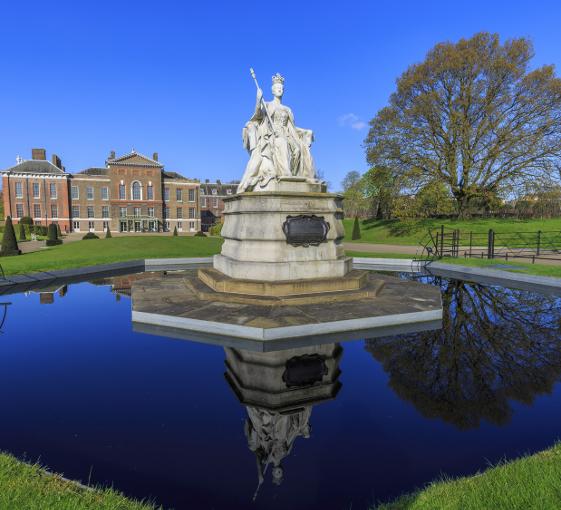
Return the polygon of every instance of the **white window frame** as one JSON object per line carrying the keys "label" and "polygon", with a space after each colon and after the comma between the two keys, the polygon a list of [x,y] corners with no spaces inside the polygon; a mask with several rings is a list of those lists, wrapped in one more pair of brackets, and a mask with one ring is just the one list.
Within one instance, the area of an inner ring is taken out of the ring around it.
{"label": "white window frame", "polygon": [[72,227],[74,231],[80,232],[80,221],[73,221]]}
{"label": "white window frame", "polygon": [[[51,218],[58,218],[58,204],[51,204],[50,209],[51,214]],[[53,214],[53,208],[57,209],[56,210],[56,214]]]}
{"label": "white window frame", "polygon": [[[87,187],[86,188],[86,196],[87,200],[94,200],[95,198],[95,194],[94,187],[90,186],[89,186]],[[91,197],[90,194],[90,190],[91,192]]]}
{"label": "white window frame", "polygon": [[[33,206],[34,219],[40,219],[41,217],[41,204],[34,203]],[[39,208],[39,213],[37,216],[36,212],[36,208]]]}
{"label": "white window frame", "polygon": [[[55,200],[53,199],[57,199],[58,191],[56,185],[56,183],[49,183],[49,191],[50,199]],[[53,195],[53,191],[54,189],[54,193]]]}
{"label": "white window frame", "polygon": [[[33,182],[32,185],[32,190],[33,198],[36,199],[40,199],[40,183],[36,182]],[[37,189],[37,195],[35,195],[35,189]]]}
{"label": "white window frame", "polygon": [[[110,218],[110,211],[109,206],[102,206],[102,218]],[[107,214],[104,214],[104,212],[107,212]]]}
{"label": "white window frame", "polygon": [[[24,204],[20,203],[21,204],[16,204],[16,216],[17,218],[21,218],[24,217]],[[21,208],[21,215],[19,210],[17,210]]]}
{"label": "white window frame", "polygon": [[[15,197],[19,199],[22,199],[23,197],[23,184],[21,181],[17,181],[16,183],[15,181]],[[19,187],[19,192],[18,190]]]}
{"label": "white window frame", "polygon": [[[71,188],[71,199],[74,200],[78,200],[80,196],[79,189],[80,188],[76,185],[72,185]],[[76,196],[74,196],[74,191],[76,191]]]}
{"label": "white window frame", "polygon": [[[108,186],[104,186],[102,187],[101,188],[101,199],[105,201],[109,200],[109,188]],[[105,198],[104,195],[104,191],[106,191]]]}
{"label": "white window frame", "polygon": [[[137,201],[143,200],[143,193],[142,184],[140,181],[136,180],[131,183],[130,192],[131,199]],[[139,198],[136,198],[134,192],[135,187],[134,189],[135,184],[138,184],[139,196]]]}

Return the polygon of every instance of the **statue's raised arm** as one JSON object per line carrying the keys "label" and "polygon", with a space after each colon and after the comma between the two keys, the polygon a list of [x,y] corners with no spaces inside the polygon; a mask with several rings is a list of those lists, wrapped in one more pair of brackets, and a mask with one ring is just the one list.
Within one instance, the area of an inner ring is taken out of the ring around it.
{"label": "statue's raised arm", "polygon": [[250,191],[266,191],[273,180],[280,180],[284,178],[299,177],[313,183],[318,183],[312,157],[310,151],[310,147],[313,140],[313,131],[296,127],[294,123],[294,117],[290,108],[282,104],[282,98],[284,91],[284,78],[278,73],[272,77],[272,87],[273,101],[265,102],[252,69],[251,71],[257,87],[257,93],[255,110],[252,116],[245,126],[242,135],[244,147],[248,150],[250,157],[245,172],[238,188],[238,192]]}

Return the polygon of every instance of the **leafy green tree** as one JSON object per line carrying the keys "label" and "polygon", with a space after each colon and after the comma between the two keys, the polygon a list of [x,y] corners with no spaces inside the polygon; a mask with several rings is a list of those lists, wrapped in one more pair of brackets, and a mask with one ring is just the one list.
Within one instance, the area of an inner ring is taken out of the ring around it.
{"label": "leafy green tree", "polygon": [[27,240],[25,226],[24,224],[20,222],[19,225],[19,240],[21,241],[25,241]]}
{"label": "leafy green tree", "polygon": [[361,237],[360,226],[358,216],[355,216],[353,225],[352,236],[352,240],[360,239]]}
{"label": "leafy green tree", "polygon": [[391,95],[388,106],[379,111],[370,123],[371,127],[365,142],[368,164],[391,168],[395,174],[415,183],[420,187],[434,180],[444,183],[453,197],[458,215],[467,216],[471,199],[486,193],[500,193],[526,181],[558,170],[556,164],[561,153],[561,80],[555,76],[553,66],[543,66],[530,71],[530,62],[533,56],[532,44],[525,38],[509,40],[501,44],[497,34],[479,33],[468,39],[462,39],[456,43],[439,43],[431,50],[423,62],[410,66],[397,81],[397,90]]}
{"label": "leafy green tree", "polygon": [[14,229],[12,221],[10,215],[6,219],[5,224],[0,253],[1,256],[9,256],[22,254],[20,250],[19,250]]}

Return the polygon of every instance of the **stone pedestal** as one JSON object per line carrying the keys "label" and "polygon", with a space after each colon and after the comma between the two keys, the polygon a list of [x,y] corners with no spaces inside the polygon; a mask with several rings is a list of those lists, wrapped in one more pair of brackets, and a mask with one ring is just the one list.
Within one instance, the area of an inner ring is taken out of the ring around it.
{"label": "stone pedestal", "polygon": [[[271,191],[245,192],[225,199],[223,234],[224,242],[221,254],[214,257],[214,268],[231,278],[264,281],[281,281],[342,277],[351,270],[351,259],[345,257],[342,241],[344,236],[342,199],[340,195],[322,192],[321,183],[311,183],[299,178],[287,178],[271,182]],[[293,245],[283,228],[288,217],[311,217],[326,222],[328,230],[323,241],[305,245]]]}

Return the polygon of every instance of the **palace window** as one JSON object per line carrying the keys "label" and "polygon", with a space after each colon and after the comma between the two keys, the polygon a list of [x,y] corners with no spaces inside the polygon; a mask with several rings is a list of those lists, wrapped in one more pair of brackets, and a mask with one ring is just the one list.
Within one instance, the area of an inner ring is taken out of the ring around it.
{"label": "palace window", "polygon": [[20,218],[24,216],[23,204],[16,204],[16,217]]}
{"label": "palace window", "polygon": [[136,181],[132,183],[132,199],[135,200],[141,200],[142,198],[141,188],[141,184],[137,181]]}
{"label": "palace window", "polygon": [[227,189],[226,191],[227,195],[231,195],[232,194],[232,190],[231,189]]}
{"label": "palace window", "polygon": [[76,218],[80,217],[80,207],[78,206],[72,206],[72,215],[75,219]]}
{"label": "palace window", "polygon": [[101,196],[102,200],[108,200],[109,198],[109,188],[107,187],[102,187],[101,190]]}
{"label": "palace window", "polygon": [[136,217],[140,217],[141,213],[141,208],[139,207],[135,207],[134,210],[134,216]]}
{"label": "palace window", "polygon": [[189,226],[190,230],[194,230],[195,228],[195,222],[191,221],[190,223],[189,221]]}
{"label": "palace window", "polygon": [[179,221],[178,220],[177,225],[178,230],[182,231],[182,223],[183,222]]}
{"label": "palace window", "polygon": [[79,199],[79,190],[78,186],[71,186],[71,200],[72,198],[74,200]]}
{"label": "palace window", "polygon": [[206,197],[201,197],[201,206],[202,208],[206,208],[207,206],[207,201]]}
{"label": "palace window", "polygon": [[194,202],[195,200],[195,190],[193,189],[189,189],[188,192],[188,198],[189,202]]}
{"label": "palace window", "polygon": [[164,216],[167,218],[171,217],[170,216],[170,209],[169,207],[165,207],[164,210]]}
{"label": "palace window", "polygon": [[33,194],[33,198],[38,199],[36,198],[40,198],[40,188],[39,183],[34,182],[32,185]]}
{"label": "palace window", "polygon": [[179,220],[180,219],[183,217],[182,212],[182,208],[180,207],[178,207],[176,211],[176,216]]}
{"label": "palace window", "polygon": [[34,204],[34,218],[40,218],[41,216],[41,208],[40,204]]}
{"label": "palace window", "polygon": [[109,222],[105,221],[103,223],[103,230],[106,231],[108,230]]}
{"label": "palace window", "polygon": [[49,187],[50,191],[50,197],[51,199],[55,199],[57,198],[57,194],[56,183],[50,183]]}
{"label": "palace window", "polygon": [[148,216],[153,218],[155,215],[155,211],[153,207],[149,207],[148,210]]}
{"label": "palace window", "polygon": [[56,204],[54,204],[50,206],[51,212],[51,217],[54,218],[58,218],[58,208]]}
{"label": "palace window", "polygon": [[92,206],[88,206],[87,209],[87,217],[90,218],[94,218],[94,207]]}
{"label": "palace window", "polygon": [[73,221],[73,230],[78,231],[80,230],[80,222],[78,221]]}
{"label": "palace window", "polygon": [[170,199],[170,189],[168,188],[164,188],[164,201],[169,201]]}
{"label": "palace window", "polygon": [[22,182],[16,182],[15,185],[15,192],[16,198],[23,198],[23,189]]}
{"label": "palace window", "polygon": [[89,231],[93,232],[95,228],[95,223],[93,221],[89,221],[88,223],[88,227]]}
{"label": "palace window", "polygon": [[153,187],[152,185],[148,185],[147,188],[147,199],[149,200],[153,200]]}
{"label": "palace window", "polygon": [[176,200],[180,202],[182,201],[182,190],[180,188],[176,188]]}
{"label": "palace window", "polygon": [[189,217],[190,219],[194,219],[196,217],[195,212],[196,212],[195,208],[189,208]]}
{"label": "palace window", "polygon": [[93,187],[87,187],[86,190],[87,200],[93,200],[94,198],[94,191]]}
{"label": "palace window", "polygon": [[218,207],[218,200],[217,198],[213,198],[213,207],[216,208]]}
{"label": "palace window", "polygon": [[119,199],[123,200],[126,199],[126,191],[125,186],[124,184],[120,184],[119,187]]}
{"label": "palace window", "polygon": [[119,216],[122,218],[127,216],[127,208],[125,207],[120,207],[119,210]]}
{"label": "palace window", "polygon": [[107,218],[110,217],[109,212],[109,206],[102,206],[102,216],[103,218]]}

